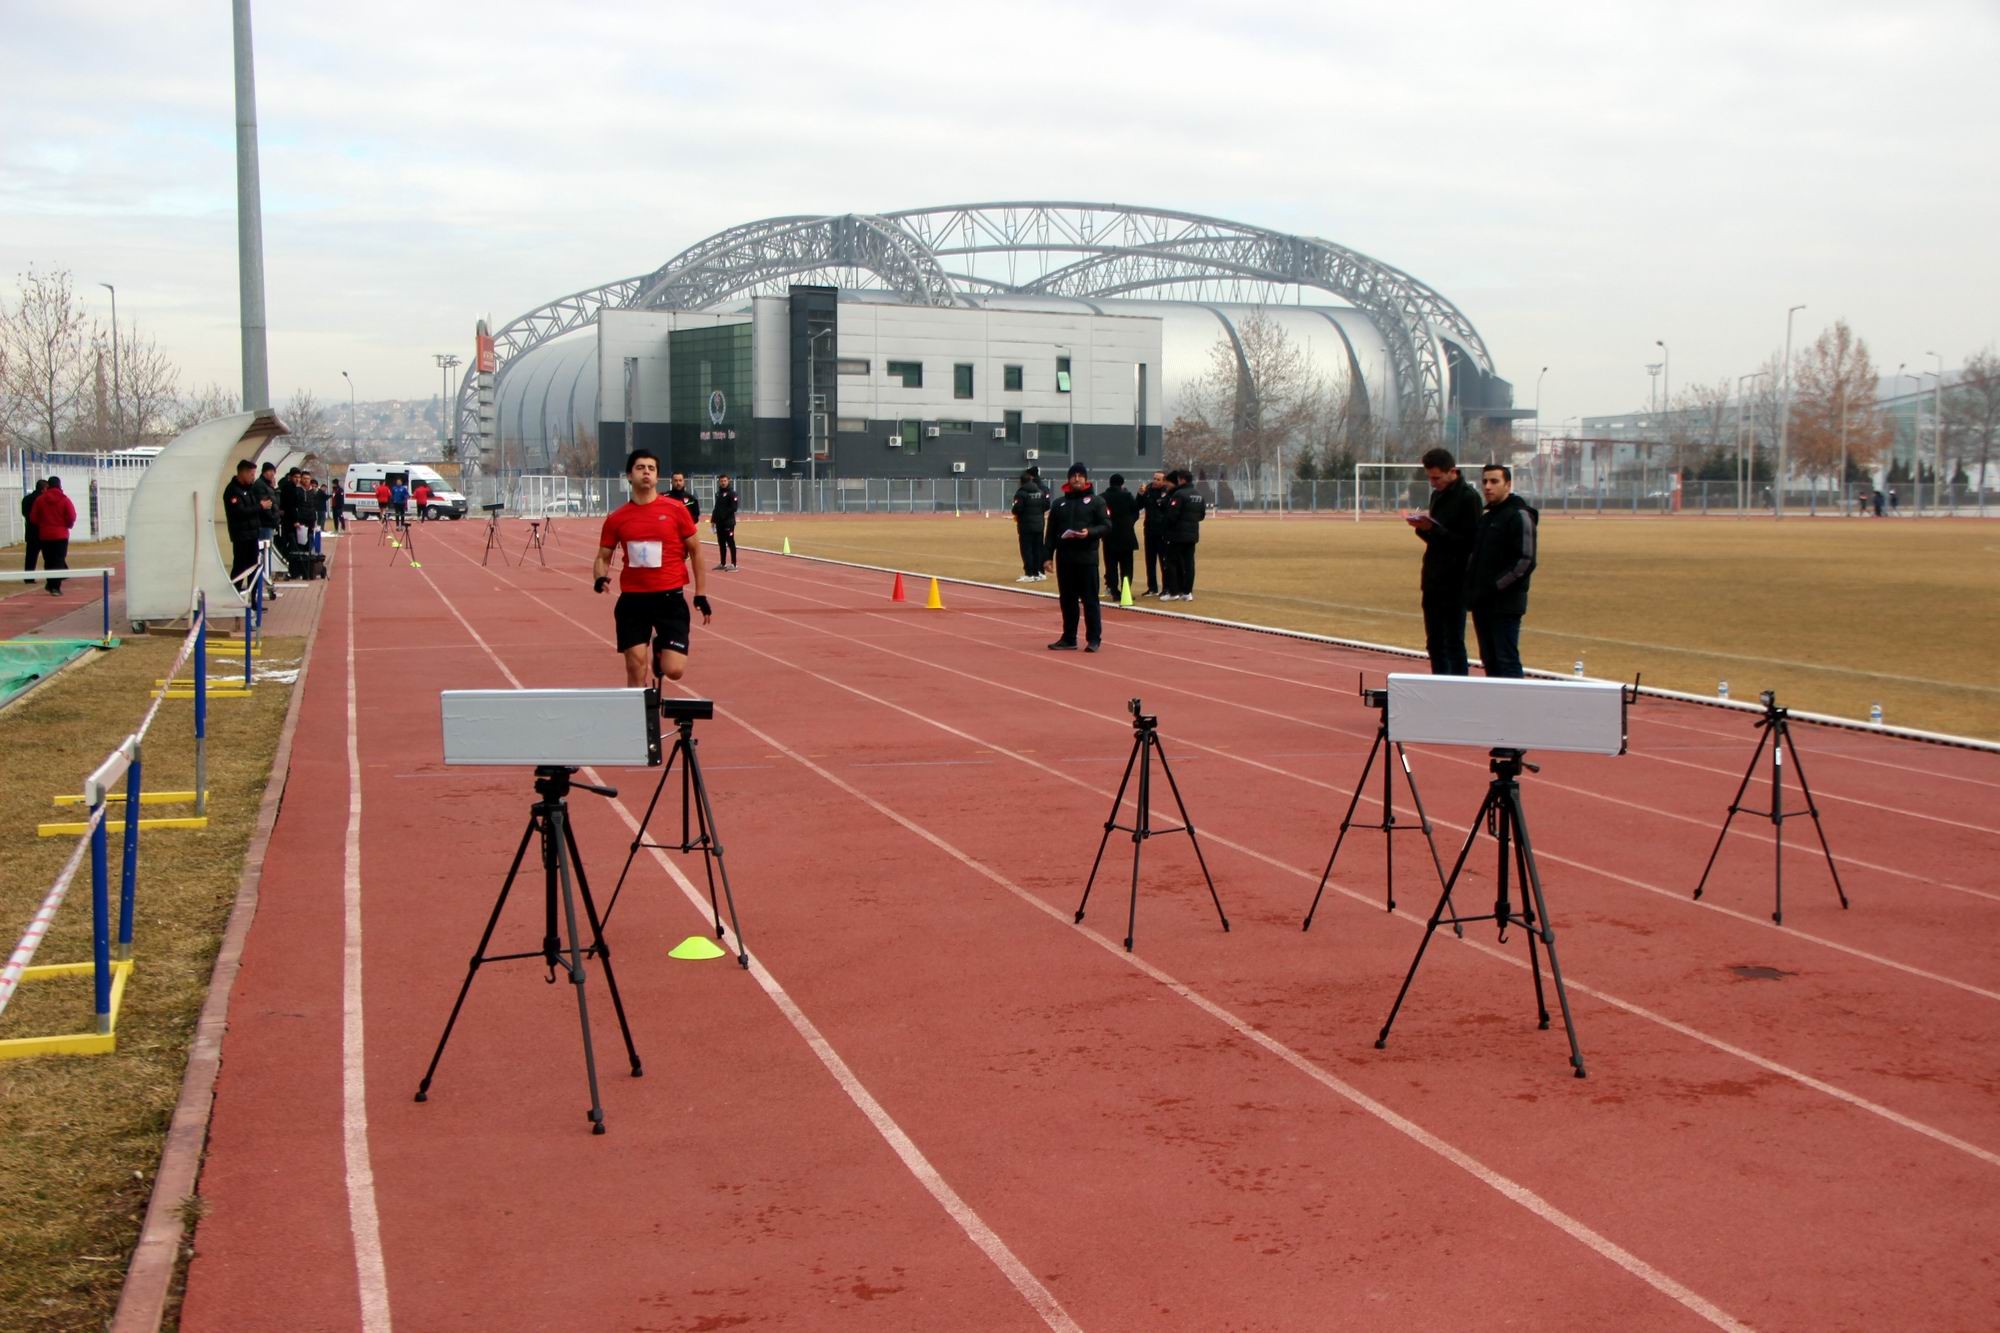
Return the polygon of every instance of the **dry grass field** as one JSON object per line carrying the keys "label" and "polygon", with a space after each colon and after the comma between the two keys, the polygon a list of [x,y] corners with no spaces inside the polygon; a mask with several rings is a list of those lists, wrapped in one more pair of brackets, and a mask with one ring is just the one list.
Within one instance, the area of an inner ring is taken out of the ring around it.
{"label": "dry grass field", "polygon": [[[1567,672],[1581,658],[1588,673],[1712,695],[1725,678],[1735,699],[1750,699],[1767,687],[1795,707],[1863,720],[1878,701],[1890,723],[1995,739],[2000,732],[2000,522],[1899,520],[1547,517],[1521,647],[1528,666]],[[1400,521],[1216,516],[1203,527],[1195,602],[1172,610],[1421,649],[1423,637],[1417,587],[1420,542]],[[789,537],[793,552],[1009,585],[1019,573],[1011,519],[968,515],[962,518],[845,516],[746,520],[739,533],[744,545],[775,549]]]}

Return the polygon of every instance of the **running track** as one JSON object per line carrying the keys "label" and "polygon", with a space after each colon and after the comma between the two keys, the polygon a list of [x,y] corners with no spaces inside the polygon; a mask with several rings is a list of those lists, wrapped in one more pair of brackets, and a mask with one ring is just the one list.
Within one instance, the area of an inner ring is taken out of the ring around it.
{"label": "running track", "polygon": [[[1051,654],[1052,600],[949,585],[945,613],[889,603],[883,576],[751,552],[740,573],[710,576],[718,616],[697,634],[689,682],[719,706],[699,733],[753,968],[665,957],[706,920],[689,885],[643,854],[608,931],[646,1075],[628,1078],[600,975],[589,981],[609,1135],[589,1135],[574,1003],[529,961],[482,969],[427,1105],[411,1099],[533,800],[525,771],[448,769],[439,760],[439,689],[619,684],[607,599],[590,595],[586,524],[566,525],[547,567],[480,567],[481,527],[420,528],[418,571],[364,539],[340,542],[256,917],[232,1001],[183,1320],[184,1328],[981,1328],[1993,1327],[2000,1324],[2000,1052],[1999,758],[1805,726],[1798,737],[1854,909],[1840,911],[1805,820],[1790,825],[1785,929],[1770,924],[1770,826],[1741,819],[1702,904],[1688,900],[1755,737],[1746,720],[1694,706],[1640,703],[1625,758],[1548,755],[1524,788],[1590,1078],[1569,1078],[1561,1027],[1536,1031],[1521,932],[1438,937],[1385,1051],[1372,1046],[1437,891],[1415,835],[1398,835],[1399,912],[1383,912],[1381,835],[1352,834],[1311,933],[1298,929],[1374,728],[1352,688],[1385,659],[1156,616],[1109,615],[1104,654]],[[1221,933],[1183,837],[1148,844],[1134,957],[1122,952],[1127,845],[1114,841],[1084,926],[1069,921],[1130,743],[1127,697],[1155,711],[1234,929]],[[574,795],[571,814],[600,902],[609,893],[653,775],[605,772],[620,800]],[[1448,865],[1487,780],[1483,754],[1411,751]],[[503,919],[501,945],[532,949],[541,933],[532,882]],[[1480,841],[1462,911],[1490,901],[1491,843]]]}

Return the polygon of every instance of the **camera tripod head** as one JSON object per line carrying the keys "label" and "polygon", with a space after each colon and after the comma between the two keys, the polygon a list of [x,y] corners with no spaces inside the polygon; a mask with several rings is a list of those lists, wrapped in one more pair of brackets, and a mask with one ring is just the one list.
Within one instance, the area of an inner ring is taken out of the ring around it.
{"label": "camera tripod head", "polygon": [[1767,725],[1788,718],[1789,709],[1777,704],[1774,690],[1766,690],[1759,693],[1759,701],[1764,710],[1763,724]]}
{"label": "camera tripod head", "polygon": [[1135,697],[1128,701],[1128,710],[1133,718],[1134,731],[1147,732],[1157,729],[1157,716],[1143,714],[1141,700]]}
{"label": "camera tripod head", "polygon": [[1540,772],[1539,766],[1526,760],[1524,750],[1507,748],[1495,748],[1490,751],[1489,768],[1497,779],[1511,779],[1519,777],[1523,769],[1532,772]]}
{"label": "camera tripod head", "polygon": [[537,794],[547,801],[559,801],[565,799],[571,788],[578,788],[610,798],[618,794],[615,788],[584,782],[576,779],[574,775],[578,770],[575,766],[544,765],[536,767],[534,787]]}

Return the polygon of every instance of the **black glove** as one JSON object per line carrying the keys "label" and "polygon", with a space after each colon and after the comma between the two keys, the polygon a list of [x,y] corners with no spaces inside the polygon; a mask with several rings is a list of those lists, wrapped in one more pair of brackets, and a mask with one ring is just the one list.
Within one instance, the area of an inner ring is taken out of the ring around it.
{"label": "black glove", "polygon": [[593,591],[598,594],[604,593],[608,588],[610,581],[608,576],[599,576],[594,580]]}
{"label": "black glove", "polygon": [[705,623],[712,615],[712,608],[708,598],[704,595],[696,595],[693,599],[693,606],[702,614]]}

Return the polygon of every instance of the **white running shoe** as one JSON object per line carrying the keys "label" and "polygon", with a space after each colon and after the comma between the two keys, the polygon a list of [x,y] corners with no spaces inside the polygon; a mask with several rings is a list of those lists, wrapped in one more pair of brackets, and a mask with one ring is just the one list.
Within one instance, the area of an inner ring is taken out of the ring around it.
{"label": "white running shoe", "polygon": [[1029,583],[1037,581],[1039,576],[1023,574],[1014,581],[1020,583]]}

